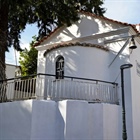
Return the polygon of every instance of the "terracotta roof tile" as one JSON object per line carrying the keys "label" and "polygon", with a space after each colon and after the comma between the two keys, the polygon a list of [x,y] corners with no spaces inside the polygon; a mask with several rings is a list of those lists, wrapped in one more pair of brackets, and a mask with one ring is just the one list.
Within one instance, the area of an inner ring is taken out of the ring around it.
{"label": "terracotta roof tile", "polygon": [[[106,17],[102,16],[99,16],[93,13],[81,11],[78,13],[82,13],[82,14],[97,18],[112,22],[120,24],[127,26],[131,26],[136,32],[136,33],[140,33],[139,32],[136,27],[138,25],[140,26],[140,24],[132,24],[127,23],[118,21],[116,20],[110,19]],[[46,40],[51,36],[57,31],[59,31],[57,30],[61,28],[59,27],[58,27],[47,36],[44,36],[43,38],[34,45],[34,47],[39,45],[45,40]]]}
{"label": "terracotta roof tile", "polygon": [[98,48],[104,50],[105,51],[109,51],[109,49],[104,47],[104,46],[96,44],[87,43],[83,43],[77,42],[75,43],[63,43],[52,46],[45,51],[44,56],[49,52],[52,50],[64,47],[68,47],[77,46],[92,47]]}

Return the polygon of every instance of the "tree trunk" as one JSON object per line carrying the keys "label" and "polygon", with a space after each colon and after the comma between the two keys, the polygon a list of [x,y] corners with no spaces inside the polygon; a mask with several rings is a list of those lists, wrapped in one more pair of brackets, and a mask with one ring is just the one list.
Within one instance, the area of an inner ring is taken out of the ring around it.
{"label": "tree trunk", "polygon": [[[6,79],[5,68],[5,52],[7,48],[7,44],[8,32],[8,14],[9,8],[7,3],[6,2],[4,3],[0,2],[0,80],[2,80]],[[3,87],[3,85],[7,86],[3,83],[5,82],[0,82],[0,102],[3,101],[7,100],[6,99],[6,89],[7,88]]]}

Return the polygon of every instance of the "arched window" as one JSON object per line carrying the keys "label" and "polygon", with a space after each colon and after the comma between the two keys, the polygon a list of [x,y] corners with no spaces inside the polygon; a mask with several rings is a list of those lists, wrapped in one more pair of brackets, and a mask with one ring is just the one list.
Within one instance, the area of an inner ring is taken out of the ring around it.
{"label": "arched window", "polygon": [[64,60],[63,56],[58,56],[56,62],[56,79],[64,79]]}

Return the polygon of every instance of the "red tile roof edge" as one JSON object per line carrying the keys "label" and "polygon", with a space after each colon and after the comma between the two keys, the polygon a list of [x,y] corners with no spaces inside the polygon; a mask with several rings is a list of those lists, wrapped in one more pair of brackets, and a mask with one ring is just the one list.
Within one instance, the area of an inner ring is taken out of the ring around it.
{"label": "red tile roof edge", "polygon": [[[92,16],[93,17],[102,19],[113,22],[124,25],[129,26],[131,26],[137,34],[138,33],[140,32],[136,29],[136,27],[138,25],[140,26],[140,24],[128,24],[130,23],[121,22],[116,20],[110,19],[106,17],[102,16],[99,16],[93,13],[82,11],[78,12],[81,13],[85,15]],[[41,40],[36,43],[35,43],[34,47],[38,46],[39,45],[45,40],[46,40],[51,36],[57,31],[59,31],[57,30],[61,28],[59,27],[58,27],[52,31],[48,36],[44,36]]]}
{"label": "red tile roof edge", "polygon": [[63,43],[55,45],[54,45],[49,48],[44,52],[44,56],[49,52],[52,50],[64,47],[68,47],[77,46],[89,47],[93,47],[101,49],[105,51],[109,51],[109,49],[104,47],[104,46],[96,44],[86,43],[74,42],[76,43]]}

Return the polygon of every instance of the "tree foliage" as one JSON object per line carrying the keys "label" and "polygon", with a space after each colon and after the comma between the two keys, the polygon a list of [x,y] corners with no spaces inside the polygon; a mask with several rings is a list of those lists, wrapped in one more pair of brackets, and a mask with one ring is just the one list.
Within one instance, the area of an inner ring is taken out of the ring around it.
{"label": "tree foliage", "polygon": [[33,37],[33,40],[30,44],[30,48],[29,50],[25,48],[25,50],[21,52],[20,51],[20,56],[19,61],[21,68],[21,76],[25,76],[32,75],[37,73],[37,56],[38,52],[33,46],[34,43],[36,39],[36,37]]}
{"label": "tree foliage", "polygon": [[[64,25],[64,24],[68,26],[72,24],[72,22],[74,22],[78,20],[77,8],[76,5],[80,3],[81,10],[92,12],[96,13],[95,14],[103,16],[104,11],[105,12],[104,8],[102,8],[103,2],[103,0],[0,0],[0,68],[4,70],[5,68],[5,51],[8,51],[8,47],[12,46],[13,45],[16,50],[21,50],[20,45],[21,32],[25,29],[27,24],[32,24],[36,23],[38,27],[38,39],[41,39],[42,37],[47,35],[56,27]],[[4,74],[0,74],[1,77]]]}
{"label": "tree foliage", "polygon": [[[4,16],[6,20],[4,25],[7,30],[8,34],[7,43],[8,46],[14,45],[14,47],[18,50],[20,50],[19,41],[20,37],[20,33],[25,29],[27,23],[28,24],[37,23],[37,25],[39,29],[39,37],[49,34],[51,30],[52,32],[52,26],[56,26],[54,25],[60,26],[64,24],[69,25],[71,25],[72,22],[77,20],[78,19],[77,12],[75,5],[80,2],[81,8],[82,10],[92,12],[92,9],[95,14],[99,15],[103,15],[104,11],[105,12],[104,8],[101,8],[102,4],[103,4],[103,0],[80,0],[82,1],[76,0],[21,0],[0,0],[0,9],[3,9],[3,11],[1,10],[0,16]],[[0,20],[3,22],[3,19]]]}

